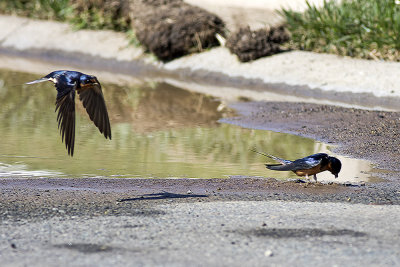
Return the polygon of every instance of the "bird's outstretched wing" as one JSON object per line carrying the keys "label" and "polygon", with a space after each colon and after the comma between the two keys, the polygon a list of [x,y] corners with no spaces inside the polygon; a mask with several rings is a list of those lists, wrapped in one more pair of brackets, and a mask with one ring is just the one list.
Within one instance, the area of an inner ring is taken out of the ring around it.
{"label": "bird's outstretched wing", "polygon": [[279,165],[275,164],[274,165],[266,164],[267,168],[272,170],[287,171],[292,171],[310,169],[317,166],[318,165],[322,163],[323,158],[318,158],[310,156],[300,159],[296,160],[287,164],[283,164]]}
{"label": "bird's outstretched wing", "polygon": [[63,143],[65,139],[65,144],[69,155],[73,156],[74,151],[75,131],[75,97],[76,83],[66,79],[64,76],[60,76],[55,85],[57,90],[56,107],[56,111],[58,110],[57,118],[59,130],[62,137]]}
{"label": "bird's outstretched wing", "polygon": [[95,83],[87,84],[78,89],[79,98],[82,102],[90,118],[94,123],[102,134],[107,138],[111,139],[111,129],[110,125],[109,118],[105,102],[100,83],[98,81]]}

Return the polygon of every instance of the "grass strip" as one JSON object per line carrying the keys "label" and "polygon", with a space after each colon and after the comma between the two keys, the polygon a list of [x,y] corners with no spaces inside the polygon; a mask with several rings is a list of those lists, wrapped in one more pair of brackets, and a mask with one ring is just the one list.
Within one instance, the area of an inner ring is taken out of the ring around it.
{"label": "grass strip", "polygon": [[350,56],[360,58],[384,60],[400,61],[400,1],[396,0],[354,0],[328,1],[324,0],[322,7],[317,7],[306,1],[308,8],[305,12],[301,13],[286,9],[279,11],[286,19],[288,28],[293,36],[289,47],[296,49]]}

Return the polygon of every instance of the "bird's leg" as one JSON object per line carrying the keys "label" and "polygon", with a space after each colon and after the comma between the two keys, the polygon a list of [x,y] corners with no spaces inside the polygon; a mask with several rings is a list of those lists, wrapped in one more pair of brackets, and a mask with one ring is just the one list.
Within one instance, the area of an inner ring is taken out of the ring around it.
{"label": "bird's leg", "polygon": [[305,176],[308,183],[310,183],[311,182],[309,177],[307,173]]}
{"label": "bird's leg", "polygon": [[313,176],[313,177],[315,181],[316,183],[317,181],[317,177],[315,173]]}

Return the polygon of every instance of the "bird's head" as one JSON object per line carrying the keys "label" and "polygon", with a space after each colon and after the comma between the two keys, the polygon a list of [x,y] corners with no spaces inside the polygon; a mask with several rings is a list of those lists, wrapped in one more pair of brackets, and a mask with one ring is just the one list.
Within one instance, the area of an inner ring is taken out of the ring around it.
{"label": "bird's head", "polygon": [[338,177],[338,173],[340,172],[342,165],[340,160],[334,157],[329,157],[329,162],[328,164],[330,172],[334,175],[336,179]]}
{"label": "bird's head", "polygon": [[89,85],[97,84],[99,83],[96,77],[95,76],[83,74],[84,75],[81,75],[79,79],[80,79],[80,83],[81,87],[83,87]]}

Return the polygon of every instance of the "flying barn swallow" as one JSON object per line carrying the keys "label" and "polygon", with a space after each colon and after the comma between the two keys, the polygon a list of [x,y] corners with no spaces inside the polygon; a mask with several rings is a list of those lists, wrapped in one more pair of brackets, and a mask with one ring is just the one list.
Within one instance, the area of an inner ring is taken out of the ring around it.
{"label": "flying barn swallow", "polygon": [[40,79],[26,83],[27,84],[33,84],[48,81],[54,82],[57,91],[56,104],[55,102],[56,107],[55,111],[59,110],[57,116],[58,125],[62,139],[65,143],[69,155],[73,156],[74,151],[75,133],[75,92],[79,93],[79,97],[90,118],[105,137],[111,139],[111,129],[107,110],[101,86],[99,82],[95,76],[89,75],[77,71],[59,70],[58,71],[54,71]]}
{"label": "flying barn swallow", "polygon": [[313,175],[315,181],[317,181],[317,177],[316,174],[327,170],[331,172],[337,178],[340,171],[342,165],[339,159],[332,157],[325,153],[319,153],[315,154],[299,159],[292,161],[283,159],[264,153],[252,150],[257,153],[275,160],[281,164],[265,164],[267,168],[271,170],[284,171],[293,171],[296,175],[301,176],[306,176],[307,181],[309,175]]}

